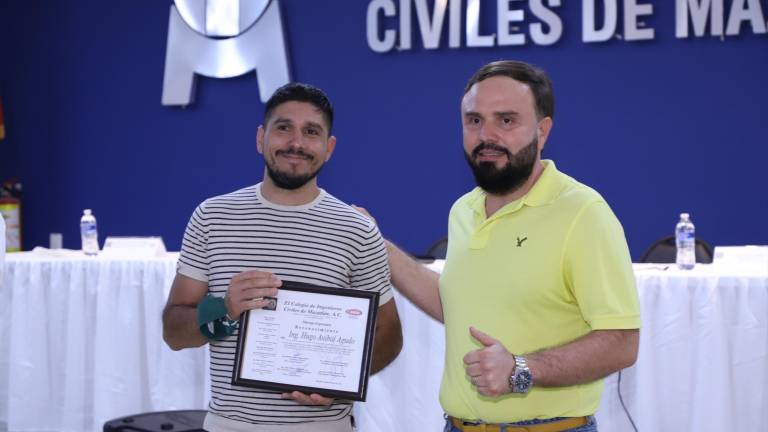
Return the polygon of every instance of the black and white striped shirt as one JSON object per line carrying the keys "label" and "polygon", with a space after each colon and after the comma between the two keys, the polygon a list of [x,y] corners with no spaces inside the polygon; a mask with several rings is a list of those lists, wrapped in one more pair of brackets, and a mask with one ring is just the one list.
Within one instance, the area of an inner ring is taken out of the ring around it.
{"label": "black and white striped shirt", "polygon": [[[317,198],[308,204],[297,206],[282,206],[267,201],[260,193],[261,183],[228,194],[208,199],[198,206],[191,218],[184,234],[178,268],[180,274],[208,283],[209,293],[223,297],[233,276],[247,270],[270,271],[282,279],[332,287],[359,289],[380,292],[380,305],[392,299],[387,254],[383,240],[375,224],[349,206],[321,189]],[[351,413],[352,401],[336,400],[332,406],[303,406],[293,401],[280,399],[280,392],[234,386],[230,385],[237,338],[237,332],[225,340],[210,342],[211,401],[209,409],[216,414],[235,420],[265,424],[281,424],[341,419]]]}

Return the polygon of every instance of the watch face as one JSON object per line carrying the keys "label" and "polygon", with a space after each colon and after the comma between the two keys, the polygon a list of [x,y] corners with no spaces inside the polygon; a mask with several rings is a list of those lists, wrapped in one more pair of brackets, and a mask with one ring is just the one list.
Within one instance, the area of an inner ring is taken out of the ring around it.
{"label": "watch face", "polygon": [[527,391],[531,387],[532,381],[532,376],[530,372],[526,370],[522,370],[516,375],[515,380],[515,386],[517,391],[522,393]]}

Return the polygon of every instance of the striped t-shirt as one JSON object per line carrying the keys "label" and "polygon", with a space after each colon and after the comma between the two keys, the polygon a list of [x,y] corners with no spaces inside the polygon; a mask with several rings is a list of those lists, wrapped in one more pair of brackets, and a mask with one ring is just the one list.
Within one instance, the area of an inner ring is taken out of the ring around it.
{"label": "striped t-shirt", "polygon": [[[178,266],[178,273],[208,283],[209,294],[223,297],[233,276],[247,270],[270,271],[282,279],[331,287],[348,288],[380,292],[380,305],[390,300],[392,296],[386,248],[375,224],[349,206],[321,189],[318,197],[308,204],[297,206],[284,206],[269,202],[261,194],[261,183],[228,194],[208,199],[199,205],[191,217],[184,235]],[[238,331],[224,341],[210,341],[211,411],[221,416],[245,422],[265,424],[282,424],[340,419],[351,413],[352,401],[337,400],[330,406],[303,406],[292,400],[280,399],[281,392],[230,385]]]}

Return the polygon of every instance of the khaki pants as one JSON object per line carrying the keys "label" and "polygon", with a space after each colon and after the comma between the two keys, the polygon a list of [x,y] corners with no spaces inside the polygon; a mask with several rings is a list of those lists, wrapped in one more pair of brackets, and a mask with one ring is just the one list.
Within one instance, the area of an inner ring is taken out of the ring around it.
{"label": "khaki pants", "polygon": [[349,417],[333,421],[322,421],[285,425],[261,425],[238,421],[233,420],[208,412],[205,418],[204,425],[204,429],[209,432],[353,432],[351,421]]}

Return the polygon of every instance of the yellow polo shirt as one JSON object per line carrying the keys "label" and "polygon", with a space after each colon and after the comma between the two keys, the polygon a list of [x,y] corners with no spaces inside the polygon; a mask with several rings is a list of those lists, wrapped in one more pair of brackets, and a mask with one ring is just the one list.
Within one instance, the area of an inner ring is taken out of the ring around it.
{"label": "yellow polo shirt", "polygon": [[505,206],[487,219],[485,211],[485,192],[477,188],[460,198],[452,207],[449,218],[449,245],[446,264],[440,278],[440,292],[444,315],[446,338],[445,366],[440,395],[441,407],[451,416],[494,423],[548,418],[590,415],[597,410],[603,388],[602,380],[583,385],[555,388],[545,388],[534,386],[527,395],[510,394],[497,398],[481,396],[471,384],[465,372],[463,355],[482,346],[470,336],[469,327],[473,326],[499,340],[512,353],[523,354],[564,344],[598,329],[632,329],[640,327],[639,303],[628,249],[622,227],[603,198],[595,191],[558,171],[552,161],[543,161],[545,168],[532,189],[522,198]]}

